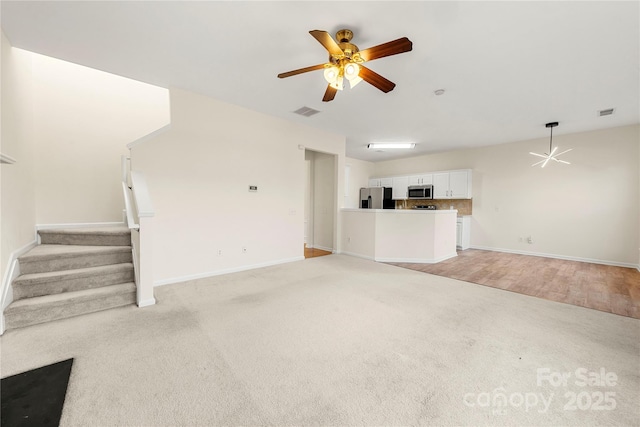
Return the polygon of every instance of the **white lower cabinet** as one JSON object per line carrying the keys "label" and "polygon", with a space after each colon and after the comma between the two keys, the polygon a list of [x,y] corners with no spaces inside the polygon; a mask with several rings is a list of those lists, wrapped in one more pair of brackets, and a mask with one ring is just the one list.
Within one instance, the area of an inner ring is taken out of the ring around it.
{"label": "white lower cabinet", "polygon": [[457,217],[457,223],[456,244],[457,248],[463,250],[470,248],[470,216]]}

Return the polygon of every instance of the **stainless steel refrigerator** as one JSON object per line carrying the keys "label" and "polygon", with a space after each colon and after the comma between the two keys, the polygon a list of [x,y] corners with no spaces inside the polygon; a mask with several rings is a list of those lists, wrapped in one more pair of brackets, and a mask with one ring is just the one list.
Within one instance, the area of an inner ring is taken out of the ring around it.
{"label": "stainless steel refrigerator", "polygon": [[360,188],[360,202],[359,207],[365,209],[395,209],[395,203],[392,199],[392,188],[388,187],[373,187],[369,188]]}

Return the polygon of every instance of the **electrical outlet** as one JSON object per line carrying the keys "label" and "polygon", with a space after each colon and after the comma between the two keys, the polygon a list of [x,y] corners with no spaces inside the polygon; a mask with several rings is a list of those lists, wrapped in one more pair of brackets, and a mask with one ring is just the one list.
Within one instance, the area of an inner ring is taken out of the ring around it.
{"label": "electrical outlet", "polygon": [[218,252],[218,256],[222,256],[223,254],[223,253],[222,249],[219,249]]}
{"label": "electrical outlet", "polygon": [[532,237],[530,236],[527,237],[527,242],[528,244],[532,244],[533,242]]}

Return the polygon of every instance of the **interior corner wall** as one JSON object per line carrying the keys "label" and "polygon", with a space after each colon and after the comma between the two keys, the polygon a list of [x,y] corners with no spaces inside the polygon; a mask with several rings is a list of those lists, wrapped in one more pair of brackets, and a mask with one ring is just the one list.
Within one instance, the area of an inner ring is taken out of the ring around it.
{"label": "interior corner wall", "polygon": [[350,158],[346,158],[346,163],[349,167],[349,171],[348,188],[345,195],[345,199],[344,208],[359,208],[359,202],[360,188],[364,188],[368,187],[368,182],[369,178],[374,176],[375,172],[375,164],[371,162]]}
{"label": "interior corner wall", "polygon": [[33,93],[32,82],[30,78],[32,67],[30,55],[22,51],[12,48],[3,32],[1,38],[1,64],[0,68],[1,84],[1,121],[0,152],[16,160],[14,164],[3,163],[0,167],[0,183],[1,187],[0,210],[1,235],[0,250],[0,277],[4,277],[11,254],[33,242],[35,238],[36,211],[35,204],[34,160],[33,109]]}
{"label": "interior corner wall", "polygon": [[126,78],[45,56],[23,51],[31,56],[34,94],[35,153],[36,169],[36,220],[38,224],[122,222],[123,200],[121,185],[121,155],[129,155],[127,144],[168,124],[170,119],[168,90]]}
{"label": "interior corner wall", "polygon": [[334,222],[334,215],[336,203],[335,169],[334,158],[335,156],[323,153],[315,152],[313,158],[313,221],[313,247],[332,252],[335,248],[335,242],[333,238]]}
{"label": "interior corner wall", "polygon": [[[170,89],[172,128],[134,147],[131,151],[133,170],[144,173],[155,210],[154,222],[153,265],[154,284],[160,285],[301,259],[303,254],[306,171],[304,147],[336,155],[344,161],[344,137],[249,110],[204,96],[177,89]],[[250,184],[258,187],[257,192],[249,192]]]}
{"label": "interior corner wall", "polygon": [[313,161],[314,157],[314,152],[305,149],[306,178],[305,197],[304,218],[305,228],[304,235],[305,239],[304,240],[306,247],[313,248],[313,205],[314,193],[313,195],[314,185],[313,181],[314,173],[313,169],[314,163]]}
{"label": "interior corner wall", "polygon": [[[640,184],[639,175],[640,126],[632,125],[582,133],[554,135],[554,144],[559,150],[574,148],[563,157],[572,165],[552,163],[543,169],[531,166],[535,159],[528,152],[540,152],[548,148],[549,139],[545,138],[376,163],[374,176],[386,176],[433,171],[469,168],[473,170],[473,215],[471,225],[471,246],[480,248],[541,255],[627,266],[637,266],[640,243]],[[526,243],[530,235],[533,243]]]}

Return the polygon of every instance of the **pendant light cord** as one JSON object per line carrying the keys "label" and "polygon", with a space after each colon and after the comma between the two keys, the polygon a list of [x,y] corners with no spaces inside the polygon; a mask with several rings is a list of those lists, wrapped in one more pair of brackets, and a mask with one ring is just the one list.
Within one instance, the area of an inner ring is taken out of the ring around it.
{"label": "pendant light cord", "polygon": [[549,153],[553,152],[552,151],[552,142],[553,130],[553,126],[551,127],[550,140],[550,144]]}

